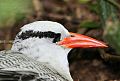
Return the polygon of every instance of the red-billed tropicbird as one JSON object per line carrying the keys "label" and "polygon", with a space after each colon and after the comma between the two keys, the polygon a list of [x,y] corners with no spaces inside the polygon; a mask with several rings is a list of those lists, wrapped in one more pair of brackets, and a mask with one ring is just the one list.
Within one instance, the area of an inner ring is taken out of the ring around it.
{"label": "red-billed tropicbird", "polygon": [[64,26],[56,22],[48,21],[37,21],[23,26],[21,29],[21,31],[17,34],[12,47],[11,50],[7,51],[1,51],[0,54],[0,81],[73,81],[73,80],[70,74],[68,60],[67,61],[67,56],[69,52],[72,48],[76,48],[78,47],[82,48],[95,47],[107,47],[103,42],[95,40],[95,39],[79,34],[68,32],[68,30],[64,28]]}

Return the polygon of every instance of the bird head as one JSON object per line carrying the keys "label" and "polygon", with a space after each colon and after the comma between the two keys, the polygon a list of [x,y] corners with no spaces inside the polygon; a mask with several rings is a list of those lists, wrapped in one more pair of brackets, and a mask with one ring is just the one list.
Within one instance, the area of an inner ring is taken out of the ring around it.
{"label": "bird head", "polygon": [[[62,54],[64,52],[68,54],[69,51],[74,48],[94,48],[99,47],[101,48],[106,47],[108,46],[104,43],[93,38],[83,35],[75,33],[69,32],[68,31],[64,26],[56,22],[48,21],[37,21],[23,26],[21,29],[21,30],[17,35],[15,39],[14,43],[12,47],[12,50],[19,51],[23,53],[29,53],[29,55],[33,56],[34,54],[37,58],[37,56],[44,56],[46,54],[47,56],[50,55],[50,56],[54,53],[59,53],[59,50]],[[49,54],[48,54],[45,53],[49,52]]]}
{"label": "bird head", "polygon": [[[68,54],[69,51],[74,48],[94,48],[99,47],[101,48],[106,47],[108,46],[104,43],[93,38],[83,35],[75,33],[69,32],[68,31],[64,26],[56,22],[48,21],[37,21],[23,26],[21,29],[21,30],[17,35],[15,39],[14,43],[12,47],[12,50],[19,51],[23,53],[30,53],[28,54],[32,56],[34,55],[35,57],[42,56],[50,56],[54,53],[59,53],[59,52],[63,53],[64,52]],[[49,54],[45,54],[48,52],[49,52]]]}

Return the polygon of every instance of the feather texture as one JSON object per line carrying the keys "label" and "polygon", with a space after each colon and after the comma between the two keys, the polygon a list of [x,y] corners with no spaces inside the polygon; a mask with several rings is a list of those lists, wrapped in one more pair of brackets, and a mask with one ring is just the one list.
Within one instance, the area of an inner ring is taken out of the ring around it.
{"label": "feather texture", "polygon": [[[11,51],[1,51],[0,54],[0,80],[5,81],[7,81],[7,79],[12,79],[8,81],[69,81],[61,75],[53,68],[47,63],[41,62],[39,62],[19,52]],[[26,79],[26,76],[28,80],[23,80]]]}

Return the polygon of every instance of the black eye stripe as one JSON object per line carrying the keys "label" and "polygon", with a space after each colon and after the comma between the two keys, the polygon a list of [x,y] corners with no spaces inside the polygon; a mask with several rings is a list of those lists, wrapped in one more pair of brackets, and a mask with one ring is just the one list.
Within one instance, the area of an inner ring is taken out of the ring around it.
{"label": "black eye stripe", "polygon": [[31,30],[23,32],[21,34],[17,36],[18,38],[23,40],[33,37],[46,38],[54,38],[53,41],[54,43],[59,41],[61,37],[61,34],[59,33],[55,33],[50,31],[42,32],[38,31],[38,32]]}

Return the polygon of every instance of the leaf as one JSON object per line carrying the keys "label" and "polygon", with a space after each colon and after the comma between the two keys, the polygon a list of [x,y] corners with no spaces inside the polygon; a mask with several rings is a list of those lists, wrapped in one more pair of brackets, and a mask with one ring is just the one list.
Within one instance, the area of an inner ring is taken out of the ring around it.
{"label": "leaf", "polygon": [[89,28],[99,28],[100,26],[101,25],[97,22],[91,21],[83,21],[82,23],[81,21],[80,27]]}
{"label": "leaf", "polygon": [[104,33],[104,38],[116,51],[119,56],[120,54],[120,30],[119,32],[120,28],[120,22],[118,21],[115,22],[109,21],[106,23],[106,27]]}

